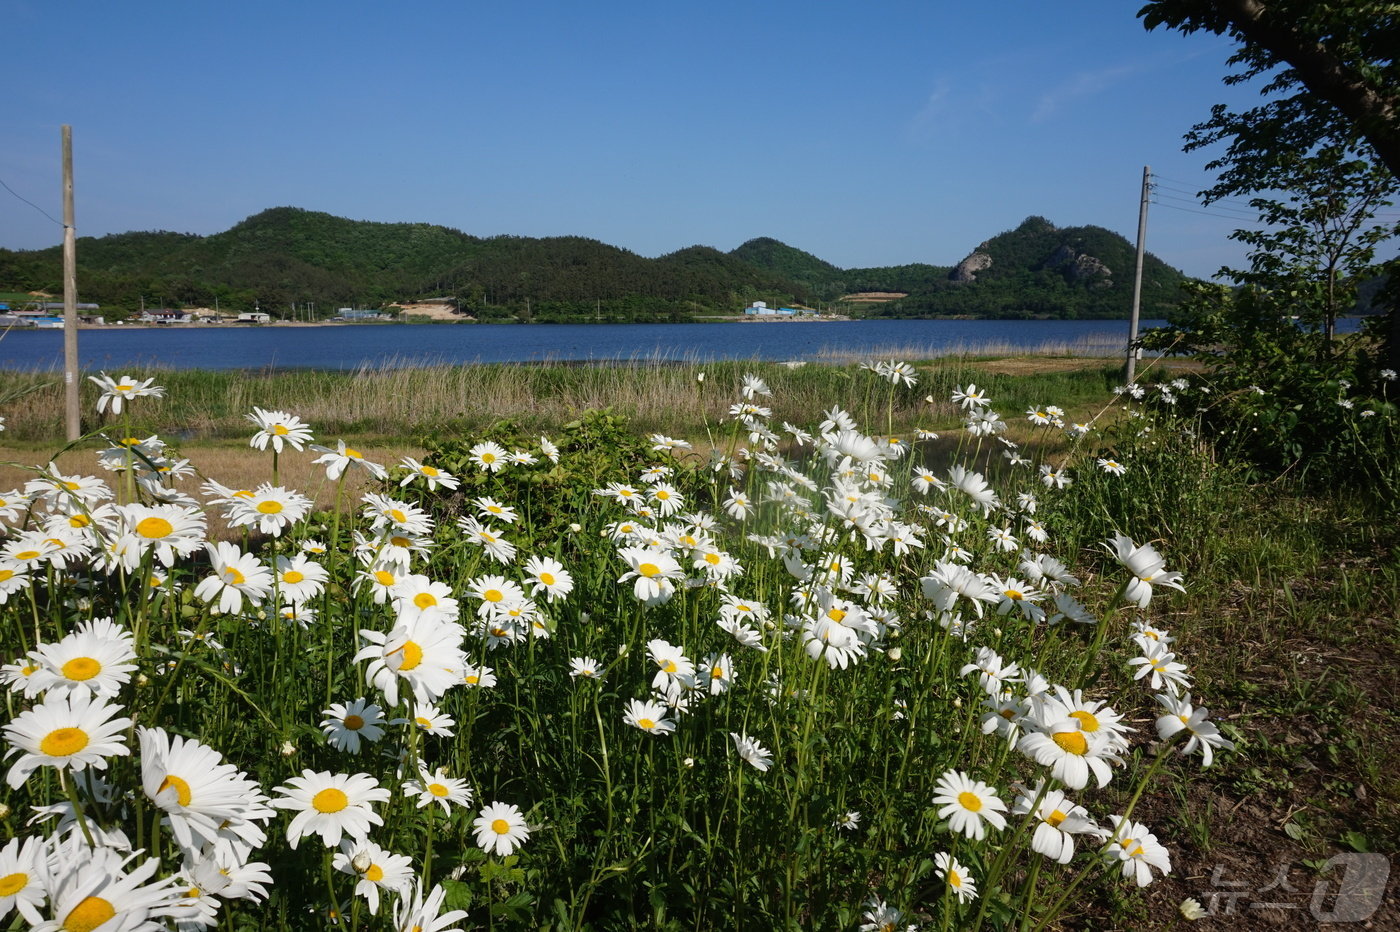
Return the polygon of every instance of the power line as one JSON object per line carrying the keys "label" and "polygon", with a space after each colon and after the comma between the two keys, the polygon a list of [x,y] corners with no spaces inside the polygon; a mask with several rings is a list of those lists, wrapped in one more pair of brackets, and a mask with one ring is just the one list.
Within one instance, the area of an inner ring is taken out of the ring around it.
{"label": "power line", "polygon": [[1213,205],[1198,205],[1198,201],[1191,199],[1170,194],[1154,193],[1155,197],[1164,198],[1198,206],[1202,209],[1230,216],[1236,216],[1240,219],[1254,219],[1258,216],[1256,212],[1232,207],[1222,207],[1218,208]]}
{"label": "power line", "polygon": [[0,186],[16,198],[32,207],[53,222],[61,227],[65,226],[62,222],[53,217],[36,204],[20,195],[7,185],[3,179],[0,179]]}
{"label": "power line", "polygon": [[[1228,206],[1239,206],[1244,209],[1252,209],[1252,204],[1250,200],[1242,197],[1232,196],[1211,198],[1208,203],[1213,204],[1219,203]],[[1202,200],[1202,193],[1198,191],[1191,191],[1184,188],[1168,185],[1154,184],[1153,188],[1167,190],[1190,196],[1193,200],[1198,201]]]}
{"label": "power line", "polygon": [[1210,211],[1181,207],[1154,199],[1152,203],[1165,208],[1211,217],[1215,219],[1224,220],[1237,223],[1244,223],[1259,224],[1259,220],[1245,219]]}

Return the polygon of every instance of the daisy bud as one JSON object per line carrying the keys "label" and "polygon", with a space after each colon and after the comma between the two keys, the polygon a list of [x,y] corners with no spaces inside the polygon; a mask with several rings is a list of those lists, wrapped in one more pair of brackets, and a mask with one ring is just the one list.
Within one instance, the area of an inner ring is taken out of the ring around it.
{"label": "daisy bud", "polygon": [[696,379],[697,383],[703,383],[705,380],[705,373],[702,371],[697,374]]}
{"label": "daisy bud", "polygon": [[144,674],[138,674],[135,682],[138,688],[143,688],[149,685],[150,681],[148,677]]}
{"label": "daisy bud", "polygon": [[954,697],[953,704],[956,709],[961,709],[962,705],[962,701],[960,697]]}
{"label": "daisy bud", "polygon": [[10,807],[0,802],[0,820],[7,819],[10,815],[12,811]]}
{"label": "daisy bud", "polygon": [[902,657],[902,649],[898,647],[888,649],[887,656],[892,662],[898,662]]}
{"label": "daisy bud", "polygon": [[281,744],[280,753],[284,758],[289,758],[295,754],[297,750],[296,746],[291,741],[285,741]]}
{"label": "daisy bud", "polygon": [[373,862],[369,852],[361,852],[352,859],[351,865],[357,874],[365,874],[371,867]]}
{"label": "daisy bud", "polygon": [[925,403],[930,404],[934,404],[935,400],[933,396],[929,395],[924,399]]}
{"label": "daisy bud", "polygon": [[692,757],[688,757],[684,759],[683,764],[687,769],[693,768],[695,763],[694,759]]}
{"label": "daisy bud", "polygon": [[573,533],[578,533],[582,531],[582,526],[577,523],[571,523],[569,526],[570,531]]}
{"label": "daisy bud", "polygon": [[1189,921],[1195,921],[1208,915],[1207,912],[1196,899],[1188,897],[1182,901],[1179,907],[1179,911],[1184,918]]}

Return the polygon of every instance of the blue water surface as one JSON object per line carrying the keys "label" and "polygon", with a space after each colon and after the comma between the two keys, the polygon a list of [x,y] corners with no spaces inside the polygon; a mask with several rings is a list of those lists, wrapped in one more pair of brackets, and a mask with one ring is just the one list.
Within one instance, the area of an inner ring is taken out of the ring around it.
{"label": "blue water surface", "polygon": [[[344,369],[483,362],[610,361],[813,360],[835,355],[929,357],[964,350],[1016,351],[1063,344],[1117,353],[1127,344],[1127,321],[862,320],[858,321],[670,324],[488,325],[363,324],[339,326],[193,326],[162,328],[106,328],[79,331],[79,353],[82,369],[115,371],[135,368],[218,369],[318,368]],[[62,369],[62,330],[12,330],[0,338],[0,370]],[[1143,321],[1142,327],[1159,326],[1163,321]]]}

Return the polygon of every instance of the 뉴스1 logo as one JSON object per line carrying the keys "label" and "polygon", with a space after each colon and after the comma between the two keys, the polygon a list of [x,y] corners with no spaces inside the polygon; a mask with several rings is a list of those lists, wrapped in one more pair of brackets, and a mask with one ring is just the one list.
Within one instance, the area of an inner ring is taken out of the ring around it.
{"label": "\ub274\uc2a41 logo", "polygon": [[1289,864],[1279,864],[1269,881],[1252,890],[1246,881],[1225,879],[1223,865],[1215,865],[1210,880],[1213,891],[1204,894],[1206,916],[1230,916],[1265,910],[1300,910],[1306,907],[1315,921],[1331,923],[1365,922],[1372,916],[1382,903],[1390,872],[1390,865],[1387,856],[1374,853],[1344,853],[1333,856],[1322,866],[1308,901],[1299,900],[1307,891],[1289,882]]}

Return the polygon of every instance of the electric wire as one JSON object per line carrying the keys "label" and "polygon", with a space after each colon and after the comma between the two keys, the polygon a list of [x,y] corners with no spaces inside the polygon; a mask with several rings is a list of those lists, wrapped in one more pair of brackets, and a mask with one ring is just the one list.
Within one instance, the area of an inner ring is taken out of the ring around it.
{"label": "electric wire", "polygon": [[32,207],[44,216],[59,226],[64,227],[63,223],[55,218],[42,208],[22,196],[16,192],[0,177],[0,186],[16,198]]}

